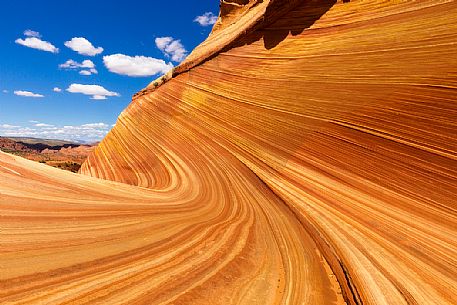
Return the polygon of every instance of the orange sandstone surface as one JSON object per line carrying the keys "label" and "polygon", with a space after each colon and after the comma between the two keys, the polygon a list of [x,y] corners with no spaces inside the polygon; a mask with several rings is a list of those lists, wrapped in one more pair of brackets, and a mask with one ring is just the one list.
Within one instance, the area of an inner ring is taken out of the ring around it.
{"label": "orange sandstone surface", "polygon": [[457,291],[457,2],[442,0],[403,1],[357,0],[346,1],[226,0],[221,3],[221,13],[210,37],[170,74],[138,93],[110,132],[83,164],[79,174],[69,173],[0,152],[0,304],[342,304],[456,304]]}

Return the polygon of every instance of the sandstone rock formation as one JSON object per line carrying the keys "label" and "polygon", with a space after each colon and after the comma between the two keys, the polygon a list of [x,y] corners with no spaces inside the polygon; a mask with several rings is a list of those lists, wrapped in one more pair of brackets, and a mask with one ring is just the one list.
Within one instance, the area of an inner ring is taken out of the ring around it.
{"label": "sandstone rock formation", "polygon": [[391,1],[365,0],[338,1],[239,0],[224,1],[220,18],[211,36],[158,86],[151,85],[136,96],[128,108],[121,114],[116,125],[81,168],[82,177],[0,153],[0,189],[1,199],[0,300],[13,304],[425,304],[455,304],[457,297],[457,82],[455,49],[457,42],[457,5],[453,0]]}

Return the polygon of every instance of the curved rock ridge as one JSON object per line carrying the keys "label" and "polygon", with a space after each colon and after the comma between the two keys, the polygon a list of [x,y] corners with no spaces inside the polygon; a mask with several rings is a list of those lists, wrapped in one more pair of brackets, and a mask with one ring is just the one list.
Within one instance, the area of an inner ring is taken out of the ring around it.
{"label": "curved rock ridge", "polygon": [[[457,297],[457,60],[455,49],[457,42],[457,2],[437,0],[409,1],[352,0],[348,1],[231,1],[223,2],[220,19],[207,41],[193,52],[190,58],[160,85],[136,96],[113,128],[82,166],[80,176],[0,153],[0,303],[11,304],[411,304],[454,304]],[[263,17],[244,28],[243,16],[260,13]]]}
{"label": "curved rock ridge", "polygon": [[289,12],[292,7],[300,3],[300,0],[221,0],[220,7],[220,12],[218,20],[214,26],[210,35],[206,40],[194,49],[184,62],[174,69],[174,74],[178,74],[186,71],[192,68],[218,53],[249,33],[256,29],[264,27]]}

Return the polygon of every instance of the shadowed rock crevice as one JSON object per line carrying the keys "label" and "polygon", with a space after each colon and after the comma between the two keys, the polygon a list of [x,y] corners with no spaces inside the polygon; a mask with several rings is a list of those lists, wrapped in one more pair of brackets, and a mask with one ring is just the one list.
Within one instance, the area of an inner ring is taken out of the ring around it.
{"label": "shadowed rock crevice", "polygon": [[[263,39],[265,48],[270,49],[274,48],[290,34],[294,36],[301,34],[304,30],[309,28],[327,12],[337,1],[335,0],[327,0],[319,1],[313,0],[315,1],[303,1],[294,7],[282,18],[270,25],[263,28]],[[277,2],[278,4],[270,6],[267,9],[266,16],[279,9],[280,4]]]}

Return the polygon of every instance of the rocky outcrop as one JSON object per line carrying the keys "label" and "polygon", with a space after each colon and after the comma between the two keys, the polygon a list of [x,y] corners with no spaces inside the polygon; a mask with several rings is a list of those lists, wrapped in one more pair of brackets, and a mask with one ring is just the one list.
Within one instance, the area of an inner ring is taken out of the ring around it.
{"label": "rocky outcrop", "polygon": [[0,150],[7,151],[19,151],[30,152],[35,151],[33,148],[26,146],[26,144],[15,141],[7,138],[1,137],[0,138]]}
{"label": "rocky outcrop", "polygon": [[12,154],[31,160],[77,173],[81,165],[94,148],[92,145],[84,145],[65,141],[31,138],[8,138],[0,137],[0,150]]}
{"label": "rocky outcrop", "polygon": [[0,297],[10,302],[60,304],[308,304],[453,304],[457,296],[457,217],[455,200],[457,192],[456,77],[457,7],[454,1],[287,1],[224,1],[219,21],[211,36],[162,82],[138,94],[80,170],[86,177],[48,169],[0,154],[0,180],[3,232],[2,243],[9,247],[0,253],[1,266],[8,266],[0,274]]}

